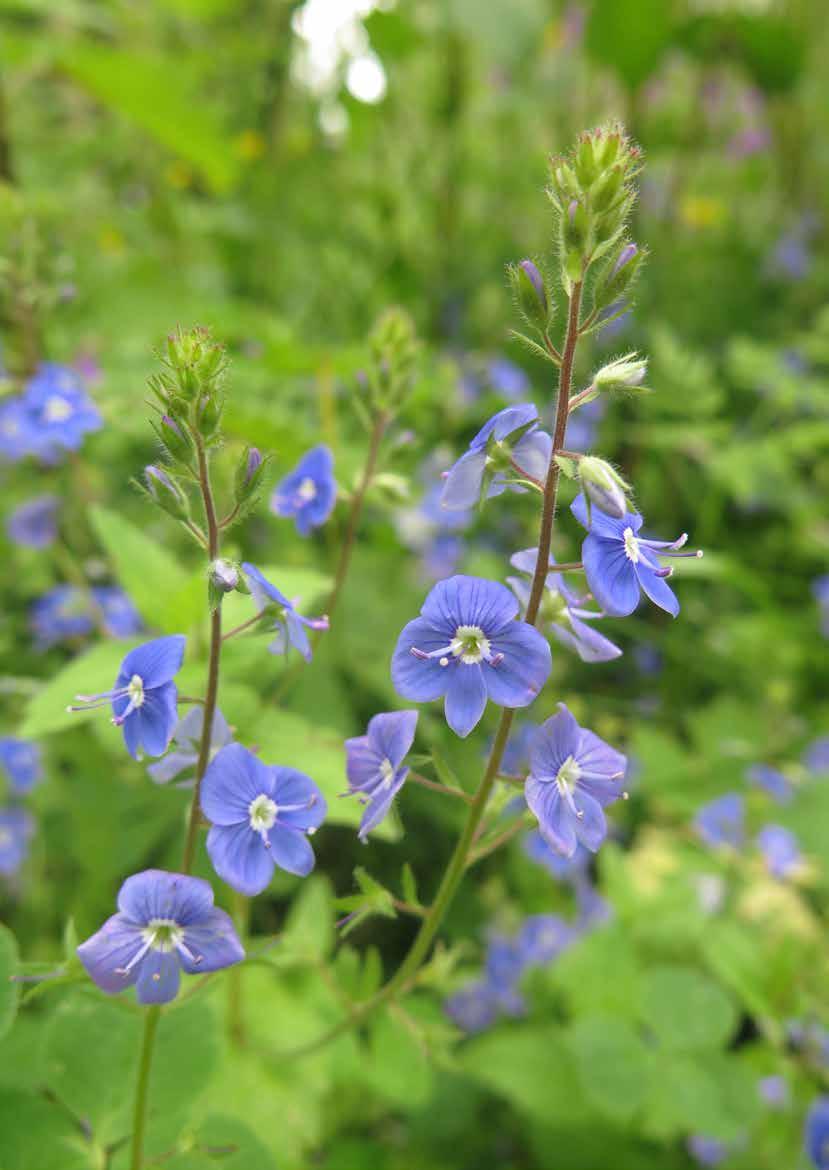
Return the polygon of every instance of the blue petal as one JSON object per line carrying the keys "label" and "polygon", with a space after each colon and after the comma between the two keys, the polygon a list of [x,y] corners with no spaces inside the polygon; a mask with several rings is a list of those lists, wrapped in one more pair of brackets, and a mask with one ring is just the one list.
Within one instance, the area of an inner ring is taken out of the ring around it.
{"label": "blue petal", "polygon": [[119,677],[124,677],[128,683],[134,674],[141,678],[145,690],[158,687],[170,681],[181,667],[187,638],[182,635],[172,635],[153,640],[138,647],[128,653],[121,664]]}
{"label": "blue petal", "polygon": [[537,819],[542,837],[551,848],[564,857],[571,857],[575,854],[577,843],[575,824],[577,819],[561,797],[555,782],[538,780],[531,776],[525,783],[525,795],[528,806]]}
{"label": "blue petal", "polygon": [[470,444],[470,448],[474,449],[485,445],[490,435],[499,441],[506,439],[512,434],[538,419],[539,415],[535,406],[529,403],[507,407],[498,412],[488,420],[475,436]]}
{"label": "blue petal", "polygon": [[307,632],[301,619],[290,609],[286,616],[289,641],[307,662],[311,662],[312,652]]}
{"label": "blue petal", "polygon": [[361,840],[365,840],[367,834],[379,825],[387,814],[394,798],[402,786],[408,774],[408,768],[402,768],[395,773],[390,784],[382,787],[375,791],[365,808],[358,831],[358,835]]}
{"label": "blue petal", "polygon": [[152,918],[169,918],[182,925],[197,921],[213,908],[213,894],[210,884],[202,879],[161,870],[151,869],[131,876],[125,880],[119,891],[117,902],[119,911],[128,919],[140,925],[146,925]]}
{"label": "blue petal", "polygon": [[679,614],[680,607],[678,600],[665,579],[657,576],[653,569],[641,561],[634,568],[640,585],[649,598],[658,606],[675,617]]}
{"label": "blue petal", "polygon": [[198,758],[196,753],[172,751],[161,760],[149,766],[147,771],[153,781],[158,784],[167,784],[183,771],[196,765]]}
{"label": "blue petal", "polygon": [[624,530],[629,526],[635,534],[641,529],[643,522],[642,516],[637,513],[627,513],[621,518],[612,517],[593,506],[590,511],[591,520],[589,525],[587,518],[587,508],[583,493],[579,494],[571,504],[571,512],[582,526],[598,537],[613,540],[623,540]]}
{"label": "blue petal", "polygon": [[346,757],[346,773],[351,791],[357,791],[372,786],[380,781],[380,772],[383,756],[376,748],[372,746],[367,735],[353,737],[345,741]]}
{"label": "blue petal", "polygon": [[234,889],[248,896],[259,895],[269,884],[273,875],[274,859],[260,836],[251,828],[249,823],[230,826],[214,825],[209,831],[207,837],[207,851],[217,875]]}
{"label": "blue petal", "polygon": [[396,691],[406,699],[422,702],[434,700],[444,694],[449,683],[447,668],[441,667],[438,659],[422,660],[410,653],[413,646],[427,653],[445,646],[448,642],[448,636],[440,630],[436,630],[432,622],[422,618],[417,618],[406,625],[400,635],[391,661],[391,679]]}
{"label": "blue petal", "polygon": [[176,953],[151,950],[138,964],[139,972],[136,984],[136,992],[138,1001],[143,1004],[163,1004],[174,1000],[178,992],[180,981],[180,969]]}
{"label": "blue petal", "polygon": [[233,922],[229,915],[221,909],[213,908],[204,918],[195,925],[187,927],[184,932],[184,942],[196,961],[192,961],[183,952],[179,952],[179,961],[182,968],[190,974],[214,971],[230,966],[244,959],[245,952],[237,936]]}
{"label": "blue petal", "polygon": [[[275,766],[270,769],[273,777],[273,798],[277,805],[277,817],[278,823],[302,830],[315,829],[322,823],[327,812],[326,802],[317,785],[305,774],[288,767]],[[295,810],[283,810],[283,806],[298,804],[306,806]]]}
{"label": "blue petal", "polygon": [[479,500],[486,464],[486,454],[484,450],[466,452],[450,469],[444,481],[441,496],[441,506],[448,510],[464,510],[476,506]]}
{"label": "blue petal", "polygon": [[271,769],[240,744],[231,743],[220,750],[209,764],[202,782],[200,798],[202,811],[207,819],[214,825],[232,825],[249,821],[249,805],[260,795],[273,796],[274,779]]}
{"label": "blue petal", "polygon": [[529,478],[544,482],[547,476],[552,448],[552,439],[545,431],[533,431],[523,436],[515,446],[513,450],[513,460]]}
{"label": "blue petal", "polygon": [[[136,759],[141,748],[150,756],[162,756],[167,749],[178,720],[177,705],[177,689],[175,683],[169,682],[145,692],[143,704],[129,715],[123,725],[125,743],[132,757]],[[126,701],[122,699],[113,703],[113,709],[126,707]]]}
{"label": "blue petal", "polygon": [[504,659],[496,666],[483,664],[484,679],[489,698],[498,705],[513,708],[526,706],[532,703],[548,679],[551,669],[551,652],[547,640],[533,627],[522,621],[512,621],[492,642],[492,652],[503,653]]}
{"label": "blue petal", "polygon": [[277,822],[268,833],[271,846],[270,850],[274,863],[282,869],[298,876],[306,876],[313,870],[315,863],[314,853],[305,835],[302,831],[288,827]]}
{"label": "blue petal", "polygon": [[601,608],[610,616],[627,616],[635,610],[640,598],[639,580],[633,563],[626,555],[623,542],[605,539],[589,534],[582,544],[582,556],[589,588]]}
{"label": "blue petal", "polygon": [[453,637],[459,625],[479,626],[490,639],[515,618],[518,612],[518,602],[510,590],[501,583],[464,575],[455,575],[437,584],[430,592],[421,609],[422,616],[438,630],[446,632],[449,638]]}
{"label": "blue petal", "polygon": [[569,629],[564,625],[556,624],[552,626],[551,631],[558,641],[576,651],[583,662],[595,663],[613,660],[622,654],[621,649],[582,620],[571,616]]}
{"label": "blue petal", "polygon": [[448,725],[460,738],[465,738],[474,728],[482,717],[487,701],[487,690],[480,665],[457,663],[448,668],[450,679],[445,700],[445,714]]}
{"label": "blue petal", "polygon": [[589,729],[580,728],[578,746],[573,756],[583,771],[622,778],[627,768],[627,757],[609,745]]}
{"label": "blue petal", "polygon": [[290,609],[291,605],[288,599],[251,563],[244,562],[241,567],[252,596],[255,605],[258,610],[265,609],[269,603],[273,602],[282,607]]}
{"label": "blue petal", "polygon": [[590,851],[596,852],[604,840],[607,834],[607,824],[601,804],[586,791],[583,784],[579,783],[575,797],[575,804],[582,816],[575,819],[574,827],[578,838]]}
{"label": "blue petal", "polygon": [[97,986],[108,994],[117,994],[136,981],[138,973],[136,966],[124,975],[125,970],[140,950],[144,941],[139,927],[122,914],[116,914],[109,918],[99,930],[77,948],[77,953],[84,967]]}
{"label": "blue petal", "polygon": [[532,775],[537,779],[554,781],[559,770],[569,756],[575,757],[579,747],[581,730],[575,719],[564,704],[559,704],[559,711],[540,726],[533,739],[530,750],[530,765]]}
{"label": "blue petal", "polygon": [[386,758],[397,768],[410,749],[414,740],[418,719],[418,713],[415,709],[376,714],[372,717],[367,728],[368,738],[381,758]]}

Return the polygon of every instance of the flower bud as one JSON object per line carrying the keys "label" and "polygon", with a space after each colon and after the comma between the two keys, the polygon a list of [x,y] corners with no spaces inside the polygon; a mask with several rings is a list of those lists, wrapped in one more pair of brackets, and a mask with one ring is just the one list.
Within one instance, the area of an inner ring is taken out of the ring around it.
{"label": "flower bud", "polygon": [[171,515],[178,519],[189,519],[189,505],[186,495],[173,477],[160,468],[154,465],[147,465],[144,473],[147,493],[156,504]]}
{"label": "flower bud", "polygon": [[208,439],[212,437],[218,429],[222,412],[222,404],[216,395],[207,392],[201,398],[197,406],[195,414],[196,422],[199,432],[204,438]]}
{"label": "flower bud", "polygon": [[578,461],[579,480],[587,497],[599,510],[618,519],[622,518],[629,509],[626,492],[630,490],[629,486],[608,462],[597,457],[586,456]]}
{"label": "flower bud", "polygon": [[647,370],[647,360],[638,357],[635,353],[631,352],[601,368],[594,376],[593,384],[598,392],[615,392],[629,390],[645,390],[643,383]]}
{"label": "flower bud", "polygon": [[172,416],[165,414],[161,419],[157,432],[165,448],[173,458],[183,463],[189,462],[192,454],[192,442],[186,429]]}
{"label": "flower bud", "polygon": [[258,448],[254,447],[248,447],[244,451],[236,469],[234,483],[236,503],[240,503],[250,500],[259,489],[266,464]]}
{"label": "flower bud", "polygon": [[213,561],[209,568],[210,584],[221,593],[233,592],[238,587],[240,576],[238,565],[230,561],[221,558]]}
{"label": "flower bud", "polygon": [[544,280],[537,266],[530,259],[524,259],[516,265],[509,266],[509,277],[515,297],[521,310],[528,321],[543,330],[547,327],[549,319],[549,304]]}

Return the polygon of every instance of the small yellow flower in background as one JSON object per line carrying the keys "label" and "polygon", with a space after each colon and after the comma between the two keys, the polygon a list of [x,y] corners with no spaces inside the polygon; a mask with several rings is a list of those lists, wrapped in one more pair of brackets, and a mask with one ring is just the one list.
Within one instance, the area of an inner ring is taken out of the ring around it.
{"label": "small yellow flower in background", "polygon": [[112,226],[104,226],[98,234],[98,244],[102,252],[109,255],[121,255],[125,250],[125,241],[121,232],[116,228]]}
{"label": "small yellow flower in background", "polygon": [[182,190],[188,188],[193,183],[193,173],[190,167],[186,164],[179,160],[174,160],[166,166],[164,173],[164,177],[168,185],[176,189]]}
{"label": "small yellow flower in background", "polygon": [[246,161],[255,161],[264,155],[266,147],[265,139],[259,131],[252,129],[245,129],[234,139],[234,150],[238,157]]}
{"label": "small yellow flower in background", "polygon": [[685,225],[694,229],[705,229],[719,226],[723,223],[726,213],[726,207],[724,201],[708,196],[687,196],[681,200],[679,208],[680,219]]}

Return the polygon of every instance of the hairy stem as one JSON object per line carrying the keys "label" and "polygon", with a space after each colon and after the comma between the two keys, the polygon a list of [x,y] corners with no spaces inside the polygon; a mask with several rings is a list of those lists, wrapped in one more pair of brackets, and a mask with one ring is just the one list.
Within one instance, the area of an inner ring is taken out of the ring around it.
{"label": "hairy stem", "polygon": [[156,1035],[161,1010],[158,1004],[145,1009],[143,1039],[139,1061],[138,1076],[135,1095],[132,1132],[130,1170],[141,1170],[143,1163],[143,1154],[147,1115],[149,1081]]}

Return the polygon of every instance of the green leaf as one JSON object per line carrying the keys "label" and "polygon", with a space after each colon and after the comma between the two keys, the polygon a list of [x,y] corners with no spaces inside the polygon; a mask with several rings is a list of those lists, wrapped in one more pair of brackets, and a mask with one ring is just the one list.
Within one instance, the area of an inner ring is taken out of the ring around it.
{"label": "green leaf", "polygon": [[298,895],[292,904],[280,942],[280,952],[301,957],[306,961],[318,961],[330,954],[334,939],[334,916],[331,886],[327,878],[317,874],[303,882]]}
{"label": "green leaf", "polygon": [[18,969],[18,950],[15,937],[8,928],[0,923],[0,1038],[7,1034],[11,1027],[16,1014],[19,998],[19,985],[12,980]]}
{"label": "green leaf", "polygon": [[180,567],[178,563],[164,548],[118,514],[95,506],[90,512],[90,520],[93,530],[113,564],[119,582],[128,594],[146,623],[167,633],[186,632],[206,609],[207,582],[201,575],[197,578]]}
{"label": "green leaf", "polygon": [[620,1121],[630,1120],[643,1104],[648,1093],[650,1070],[649,1054],[638,1034],[626,1021],[614,1018],[589,1017],[577,1021],[570,1030],[568,1044],[575,1059],[580,1084],[587,1098],[607,1117]]}
{"label": "green leaf", "polygon": [[587,49],[594,59],[616,71],[631,89],[636,89],[653,73],[670,42],[671,34],[671,6],[662,0],[595,0],[590,14],[585,37]]}
{"label": "green leaf", "polygon": [[90,1170],[91,1165],[80,1131],[58,1104],[54,1104],[41,1097],[14,1090],[0,1090],[0,1157],[3,1170]]}
{"label": "green leaf", "polygon": [[381,1010],[373,1021],[370,1034],[371,1060],[365,1064],[368,1082],[380,1098],[405,1109],[417,1108],[427,1102],[432,1092],[433,1074],[424,1046],[419,1040],[415,1023],[397,1011]]}
{"label": "green leaf", "polygon": [[627,930],[619,924],[612,924],[586,936],[564,952],[551,970],[550,977],[554,985],[563,991],[574,1014],[589,1014],[612,1015],[632,1019],[637,1017],[642,992],[641,987],[642,974],[639,963],[632,948]]}
{"label": "green leaf", "polygon": [[109,690],[114,684],[121,661],[131,648],[139,644],[137,640],[126,641],[110,640],[98,644],[80,654],[49,679],[45,686],[34,694],[28,705],[20,732],[23,738],[34,739],[78,724],[94,717],[101,717],[101,711],[68,712],[67,707],[79,693],[92,694]]}
{"label": "green leaf", "polygon": [[693,968],[678,966],[663,966],[650,969],[644,978],[642,1022],[654,1031],[661,1045],[666,1048],[684,1051],[693,1051],[718,1048],[726,1044],[735,1030],[737,1022],[737,1010],[731,998],[717,983]]}
{"label": "green leaf", "polygon": [[164,1159],[162,1165],[168,1170],[244,1170],[273,1170],[274,1162],[269,1152],[250,1129],[237,1118],[216,1114],[208,1117],[192,1135],[187,1135],[188,1150]]}

